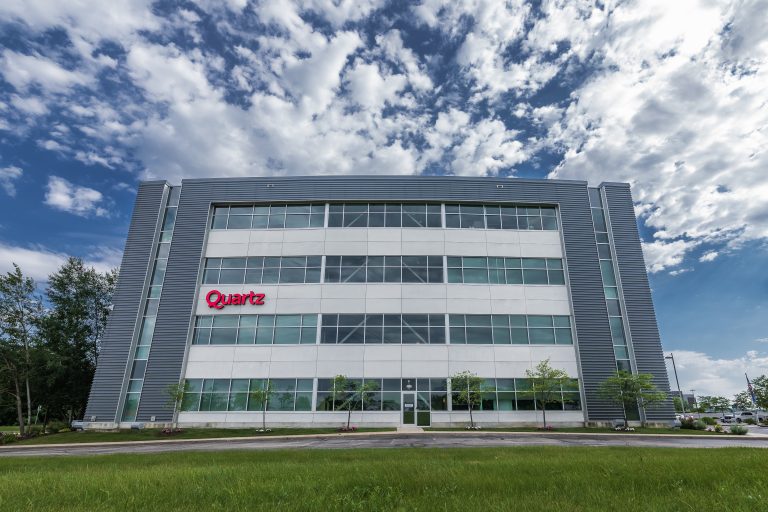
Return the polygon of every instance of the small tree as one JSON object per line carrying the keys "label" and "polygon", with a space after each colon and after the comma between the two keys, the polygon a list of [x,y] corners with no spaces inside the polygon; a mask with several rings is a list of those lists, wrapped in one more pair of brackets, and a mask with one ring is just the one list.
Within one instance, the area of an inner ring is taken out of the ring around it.
{"label": "small tree", "polygon": [[732,403],[733,408],[739,410],[748,410],[754,407],[750,396],[747,391],[742,391],[734,396]]}
{"label": "small tree", "polygon": [[345,375],[336,375],[333,380],[334,384],[332,394],[334,402],[334,407],[337,402],[341,402],[337,409],[346,410],[348,414],[346,426],[346,430],[350,430],[351,416],[352,411],[359,403],[362,407],[369,399],[369,393],[378,390],[378,384],[373,381],[363,382],[360,384],[356,381],[348,379]]}
{"label": "small tree", "polygon": [[712,409],[716,412],[721,413],[721,418],[724,418],[724,412],[730,409],[730,401],[726,397],[720,396],[714,396],[711,403]]}
{"label": "small tree", "polygon": [[543,425],[545,429],[547,428],[546,413],[546,406],[550,403],[562,403],[562,399],[561,390],[563,381],[569,378],[568,374],[564,370],[553,368],[550,364],[550,359],[545,359],[538,364],[533,370],[530,369],[526,370],[526,375],[532,382],[532,387],[531,392],[535,400],[541,407],[543,415]]}
{"label": "small tree", "polygon": [[470,418],[470,428],[475,430],[475,426],[472,412],[474,408],[481,405],[482,399],[482,388],[484,380],[473,373],[468,371],[464,371],[453,375],[450,380],[452,395],[454,401],[459,404],[466,404],[469,410]]}
{"label": "small tree", "polygon": [[265,416],[266,418],[266,412],[272,392],[272,384],[270,380],[266,380],[264,385],[260,388],[256,388],[249,393],[250,400],[259,406],[262,413],[262,427],[261,432],[267,432]]}
{"label": "small tree", "polygon": [[674,398],[673,396],[673,402],[676,413],[680,413],[684,412],[683,402],[679,396],[675,396]]}
{"label": "small tree", "polygon": [[624,428],[628,427],[627,411],[629,407],[639,406],[645,412],[649,406],[664,401],[667,397],[666,393],[658,390],[652,380],[653,374],[634,374],[621,370],[614,375],[606,379],[600,386],[599,394],[613,403],[622,406],[624,423]]}
{"label": "small tree", "polygon": [[178,416],[186,389],[186,385],[181,383],[178,383],[167,386],[166,390],[166,395],[168,399],[166,405],[172,409],[172,420],[171,431],[173,432],[177,431]]}

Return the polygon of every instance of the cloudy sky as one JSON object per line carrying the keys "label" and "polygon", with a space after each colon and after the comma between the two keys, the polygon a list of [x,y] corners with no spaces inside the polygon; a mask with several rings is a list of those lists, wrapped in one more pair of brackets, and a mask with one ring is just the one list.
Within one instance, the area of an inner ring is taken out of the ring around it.
{"label": "cloudy sky", "polygon": [[238,0],[167,2],[143,0],[3,0],[0,4],[0,271],[15,261],[41,282],[69,254],[80,256],[102,269],[119,264],[137,183],[151,177],[177,182],[184,177],[377,173],[584,179],[595,185],[606,180],[631,182],[665,349],[676,353],[684,389],[729,395],[743,388],[743,372],[768,373],[768,6],[768,1],[682,0],[588,2],[308,0],[303,2]]}

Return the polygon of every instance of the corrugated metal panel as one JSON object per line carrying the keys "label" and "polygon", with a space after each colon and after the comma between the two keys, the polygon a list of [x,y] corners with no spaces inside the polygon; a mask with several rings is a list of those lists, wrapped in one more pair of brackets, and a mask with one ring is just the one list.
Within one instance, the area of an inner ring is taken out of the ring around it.
{"label": "corrugated metal panel", "polygon": [[126,368],[131,348],[139,310],[143,303],[143,293],[145,282],[153,256],[152,250],[161,207],[165,182],[143,182],[139,187],[121,264],[116,290],[113,299],[114,308],[110,314],[104,336],[85,415],[85,419],[95,416],[97,421],[111,422],[115,420]]}
{"label": "corrugated metal panel", "polygon": [[563,235],[570,281],[588,415],[590,420],[610,419],[621,416],[616,407],[597,397],[597,387],[614,369],[612,346],[588,201],[586,182],[479,178],[368,176],[347,177],[314,177],[184,180],[152,346],[138,416],[138,421],[148,421],[152,415],[159,421],[169,421],[172,412],[166,405],[165,389],[180,380],[194,302],[210,204],[243,201],[247,202],[314,201],[417,201],[540,202],[560,205]]}
{"label": "corrugated metal panel", "polygon": [[[651,373],[654,377],[654,382],[660,390],[669,392],[669,382],[642,250],[634,212],[631,191],[626,184],[603,184],[608,204],[606,204],[610,220],[620,278],[629,326],[630,337],[636,365],[638,373]],[[647,411],[647,419],[653,421],[670,421],[675,417],[671,399],[663,404]]]}

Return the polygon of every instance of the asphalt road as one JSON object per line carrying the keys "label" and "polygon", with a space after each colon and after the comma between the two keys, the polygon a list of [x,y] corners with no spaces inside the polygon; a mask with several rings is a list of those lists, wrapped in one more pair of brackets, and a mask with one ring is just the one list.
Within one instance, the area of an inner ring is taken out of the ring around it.
{"label": "asphalt road", "polygon": [[110,443],[57,446],[12,446],[0,447],[0,457],[19,456],[36,456],[92,455],[124,453],[152,453],[192,451],[301,449],[397,448],[410,447],[437,448],[540,446],[618,446],[641,447],[696,448],[745,447],[768,448],[768,438],[718,438],[706,436],[688,437],[641,435],[620,435],[616,434],[598,435],[570,434],[480,433],[396,433],[281,437],[252,439],[187,440],[159,442]]}

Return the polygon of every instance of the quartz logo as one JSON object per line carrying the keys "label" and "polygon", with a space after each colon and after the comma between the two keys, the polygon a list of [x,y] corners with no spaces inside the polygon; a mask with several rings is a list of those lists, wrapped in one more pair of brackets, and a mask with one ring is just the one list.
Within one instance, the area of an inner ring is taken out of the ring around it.
{"label": "quartz logo", "polygon": [[225,294],[217,290],[211,290],[206,295],[205,299],[209,307],[220,310],[229,305],[245,305],[249,304],[254,305],[264,305],[265,294],[252,292],[242,293]]}

